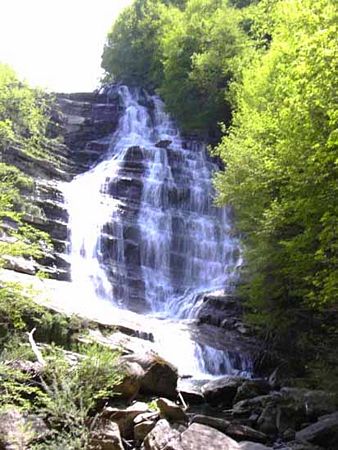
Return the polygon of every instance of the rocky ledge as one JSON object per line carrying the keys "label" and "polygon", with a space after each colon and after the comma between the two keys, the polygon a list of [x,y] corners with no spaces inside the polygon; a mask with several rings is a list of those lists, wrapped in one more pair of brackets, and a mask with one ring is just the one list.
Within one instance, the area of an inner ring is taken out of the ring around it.
{"label": "rocky ledge", "polygon": [[[57,94],[51,122],[49,128],[51,139],[45,143],[46,154],[50,155],[49,159],[38,157],[23,151],[20,147],[11,147],[3,150],[2,161],[15,166],[34,179],[34,189],[24,195],[30,210],[22,217],[25,223],[47,233],[51,240],[51,247],[45,249],[41,259],[9,257],[5,259],[5,268],[32,275],[43,273],[51,278],[62,280],[70,280],[70,267],[67,256],[68,229],[67,231],[68,213],[64,203],[63,190],[63,183],[69,182],[74,176],[87,170],[101,158],[108,150],[111,137],[117,125],[121,109],[117,98],[109,98],[106,94],[88,93],[79,93],[75,94]],[[9,232],[15,224],[7,223]],[[3,235],[3,239],[10,238]]]}

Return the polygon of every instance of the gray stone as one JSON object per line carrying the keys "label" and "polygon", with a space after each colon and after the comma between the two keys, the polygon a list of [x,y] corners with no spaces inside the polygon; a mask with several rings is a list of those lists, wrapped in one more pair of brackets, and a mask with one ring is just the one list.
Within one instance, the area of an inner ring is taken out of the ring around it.
{"label": "gray stone", "polygon": [[323,415],[330,414],[336,411],[337,407],[335,394],[319,390],[314,390],[295,388],[284,387],[280,391],[283,397],[285,403],[295,410],[298,409],[304,411],[306,418],[313,420]]}
{"label": "gray stone", "polygon": [[247,399],[253,398],[259,396],[268,394],[270,392],[271,388],[267,381],[260,379],[255,380],[248,380],[243,383],[238,389],[234,401],[236,403],[242,400]]}
{"label": "gray stone", "polygon": [[181,438],[181,445],[184,450],[222,450],[238,450],[238,443],[229,437],[222,433],[210,427],[201,424],[193,423],[186,431],[182,433]]}
{"label": "gray stone", "polygon": [[134,362],[124,361],[121,366],[121,370],[124,376],[122,382],[115,386],[114,391],[123,397],[131,400],[136,397],[140,390],[141,384],[141,380],[144,375],[144,371],[140,365]]}
{"label": "gray stone", "polygon": [[261,432],[271,435],[273,435],[277,434],[278,429],[277,422],[278,408],[276,404],[272,403],[266,406],[263,410],[257,422],[258,427]]}
{"label": "gray stone", "polygon": [[96,429],[91,433],[90,440],[89,448],[92,450],[124,450],[120,434],[119,428],[117,424],[108,420],[101,420],[97,429]]}
{"label": "gray stone", "polygon": [[13,270],[17,272],[24,273],[29,275],[33,275],[36,273],[37,269],[37,264],[34,260],[30,259],[29,260],[23,257],[19,256],[12,256],[6,255],[2,257],[4,263],[3,267],[6,269]]}
{"label": "gray stone", "polygon": [[189,421],[187,416],[181,407],[175,403],[167,399],[163,398],[159,398],[156,403],[157,403],[157,407],[159,408],[161,417],[173,422],[185,422]]}
{"label": "gray stone", "polygon": [[148,404],[141,402],[137,402],[125,409],[120,409],[109,407],[107,407],[102,411],[101,416],[114,422],[118,425],[122,437],[128,439],[132,439],[134,432],[134,419],[139,415],[148,411]]}
{"label": "gray stone", "polygon": [[145,438],[155,426],[156,422],[150,420],[146,420],[144,421],[139,423],[134,426],[134,440],[137,442],[142,442]]}
{"label": "gray stone", "polygon": [[221,404],[226,407],[231,407],[232,405],[238,389],[243,383],[245,379],[241,377],[225,376],[224,377],[213,380],[209,382],[202,387],[202,393],[207,402],[213,405]]}
{"label": "gray stone", "polygon": [[153,412],[149,412],[143,413],[137,416],[134,420],[134,424],[136,425],[145,421],[149,421],[156,422],[160,419],[159,414],[157,411],[151,411]]}
{"label": "gray stone", "polygon": [[140,389],[142,393],[163,396],[171,398],[175,398],[177,394],[177,383],[178,375],[177,370],[175,367],[155,353],[147,353],[142,359],[140,356],[131,356],[130,360],[136,359],[144,370],[144,375],[141,379],[141,385]]}
{"label": "gray stone", "polygon": [[202,387],[197,384],[196,380],[192,380],[188,378],[186,379],[179,379],[178,381],[178,385],[177,389],[180,393],[187,404],[201,404],[205,402],[205,400],[202,393],[201,388]]}
{"label": "gray stone", "polygon": [[255,442],[265,443],[267,440],[267,436],[263,433],[252,428],[248,426],[228,421],[224,419],[202,415],[196,415],[191,419],[191,423],[198,423],[206,425],[216,429],[239,441],[248,440]]}
{"label": "gray stone", "polygon": [[241,450],[267,450],[271,449],[272,450],[272,448],[258,443],[248,442],[241,442],[240,444],[239,442],[238,449]]}
{"label": "gray stone", "polygon": [[155,427],[149,433],[144,440],[144,446],[145,450],[162,450],[166,448],[171,448],[167,447],[170,443],[172,448],[176,448],[174,446],[175,443],[179,442],[180,437],[180,433],[170,427],[169,423],[164,419],[160,419],[157,423]]}
{"label": "gray stone", "polygon": [[279,448],[278,450],[323,450],[323,447],[316,446],[306,442],[290,441],[284,446]]}
{"label": "gray stone", "polygon": [[338,412],[323,416],[317,422],[310,425],[296,433],[296,440],[308,442],[312,444],[323,446],[324,448],[333,449],[338,448]]}

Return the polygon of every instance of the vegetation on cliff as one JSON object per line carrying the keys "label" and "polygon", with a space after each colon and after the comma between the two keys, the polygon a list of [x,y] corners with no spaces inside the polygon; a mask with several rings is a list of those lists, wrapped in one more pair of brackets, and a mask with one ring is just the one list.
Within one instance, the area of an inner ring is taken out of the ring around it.
{"label": "vegetation on cliff", "polygon": [[311,361],[309,369],[317,378],[319,365],[336,367],[333,349],[337,340],[337,326],[335,316],[338,302],[337,243],[337,105],[336,101],[337,45],[337,12],[334,0],[264,0],[258,1],[188,0],[179,2],[158,0],[135,0],[114,25],[108,36],[102,61],[108,79],[138,84],[157,90],[164,98],[168,108],[186,131],[209,132],[209,137],[217,136],[218,122],[223,122],[223,138],[213,151],[223,160],[226,169],[215,178],[219,204],[232,204],[235,214],[235,225],[242,238],[246,263],[243,272],[241,293],[245,300],[250,320],[262,327],[274,347],[289,348],[291,342],[296,356],[302,353],[305,361]]}
{"label": "vegetation on cliff", "polygon": [[[338,299],[337,242],[337,141],[336,76],[338,65],[335,37],[337,32],[335,5],[329,0],[317,1],[277,1],[269,14],[273,25],[269,32],[271,43],[266,51],[257,53],[242,73],[242,82],[232,86],[236,99],[236,111],[232,125],[216,150],[226,165],[226,170],[215,177],[220,203],[230,203],[235,210],[237,226],[242,234],[247,251],[245,295],[249,300],[252,318],[294,339],[296,349],[299,324],[310,332],[314,324],[310,319],[308,326],[303,318],[310,312],[322,314],[325,309],[328,317],[335,314]],[[319,350],[315,358],[322,359]]]}
{"label": "vegetation on cliff", "polygon": [[8,154],[12,152],[14,148],[18,148],[27,155],[47,159],[52,157],[46,151],[44,144],[47,140],[47,128],[49,117],[49,107],[45,94],[37,90],[32,89],[18,79],[12,69],[5,65],[0,64],[0,179],[1,183],[0,192],[0,264],[3,256],[13,255],[40,257],[44,248],[49,245],[48,235],[26,224],[22,220],[24,213],[30,212],[32,206],[27,199],[34,190],[34,179],[18,168],[5,162]]}
{"label": "vegetation on cliff", "polygon": [[[86,332],[80,320],[49,312],[46,308],[36,304],[33,299],[38,293],[17,283],[0,281],[0,414],[22,414],[43,416],[49,429],[41,434],[33,432],[28,422],[21,431],[20,438],[27,437],[27,442],[20,443],[26,447],[30,442],[30,448],[87,448],[89,436],[88,419],[99,399],[112,397],[112,390],[120,378],[116,366],[117,353],[98,345],[79,346],[75,339],[79,332]],[[51,110],[51,101],[44,92],[31,88],[17,78],[12,69],[0,63],[0,269],[8,258],[22,257],[39,259],[48,249],[51,244],[48,234],[25,222],[25,215],[31,213],[35,206],[30,202],[35,188],[35,179],[17,167],[6,162],[16,150],[27,157],[27,161],[44,160],[53,161],[54,155],[50,153],[48,129]],[[75,367],[67,356],[66,350],[76,350],[78,361]],[[32,331],[36,328],[35,337],[39,343],[38,349],[44,361],[38,361]],[[0,447],[3,442],[0,432]],[[34,436],[39,439],[34,444]]]}

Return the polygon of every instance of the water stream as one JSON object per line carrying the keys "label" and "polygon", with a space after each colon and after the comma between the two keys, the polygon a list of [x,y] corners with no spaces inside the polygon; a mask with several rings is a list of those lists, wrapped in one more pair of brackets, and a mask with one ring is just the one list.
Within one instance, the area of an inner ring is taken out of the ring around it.
{"label": "water stream", "polygon": [[110,147],[103,160],[85,173],[78,176],[65,188],[65,198],[68,205],[71,240],[70,250],[73,284],[77,298],[83,307],[99,309],[112,305],[159,318],[154,340],[161,354],[178,366],[181,373],[207,376],[250,371],[250,361],[240,355],[195,342],[191,333],[191,323],[200,307],[201,293],[219,289],[230,292],[237,278],[238,268],[241,262],[238,242],[232,236],[228,208],[216,208],[213,204],[212,172],[218,168],[207,158],[204,144],[193,140],[183,140],[176,126],[164,109],[164,105],[159,97],[150,95],[139,89],[120,86],[112,88],[111,95],[119,95],[122,111],[117,131],[111,136]]}

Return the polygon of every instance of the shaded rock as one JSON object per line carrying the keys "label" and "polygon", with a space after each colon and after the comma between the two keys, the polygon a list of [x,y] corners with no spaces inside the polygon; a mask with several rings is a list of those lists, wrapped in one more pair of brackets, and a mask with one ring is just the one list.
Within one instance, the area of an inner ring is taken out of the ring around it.
{"label": "shaded rock", "polygon": [[171,398],[176,397],[177,393],[176,389],[177,385],[177,369],[167,362],[160,358],[156,358],[153,362],[148,369],[145,370],[145,374],[141,381],[141,391],[144,393],[148,393],[158,395],[162,395]]}
{"label": "shaded rock", "polygon": [[153,412],[149,412],[143,413],[137,416],[134,420],[134,424],[136,425],[143,422],[144,421],[151,421],[155,422],[160,419],[159,414],[157,411],[151,411]]}
{"label": "shaded rock", "polygon": [[266,434],[273,435],[277,434],[278,430],[277,420],[278,412],[278,407],[276,404],[272,403],[266,406],[263,410],[257,422],[257,423],[259,430]]}
{"label": "shaded rock", "polygon": [[154,427],[159,419],[159,414],[160,413],[152,411],[154,412],[149,412],[143,413],[137,416],[134,420],[134,440],[138,442],[142,442],[146,436]]}
{"label": "shaded rock", "polygon": [[280,367],[277,367],[271,374],[268,379],[268,381],[270,385],[273,389],[280,389],[280,388],[282,385],[285,378],[285,375]]}
{"label": "shaded rock", "polygon": [[266,380],[260,379],[255,380],[248,380],[243,383],[238,389],[234,400],[234,404],[241,400],[253,398],[258,396],[265,395],[269,393],[271,389],[269,384]]}
{"label": "shaded rock", "polygon": [[89,446],[90,450],[124,450],[120,434],[119,428],[117,424],[108,420],[101,420],[97,429],[91,433],[90,442]]}
{"label": "shaded rock", "polygon": [[130,362],[124,361],[121,367],[121,371],[124,375],[122,382],[115,386],[114,391],[119,394],[124,398],[132,399],[136,397],[140,390],[141,385],[141,381],[144,375],[144,371],[140,365],[134,362]]}
{"label": "shaded rock", "polygon": [[124,161],[130,161],[134,162],[139,161],[143,161],[144,159],[144,149],[138,146],[132,146],[127,149],[124,157]]}
{"label": "shaded rock", "polygon": [[162,140],[158,142],[155,145],[155,147],[160,148],[168,148],[169,146],[172,142],[171,140]]}
{"label": "shaded rock", "polygon": [[258,443],[248,442],[241,442],[240,444],[239,442],[238,449],[241,450],[267,450],[272,448],[264,445]]}
{"label": "shaded rock", "polygon": [[143,413],[148,411],[148,404],[141,402],[137,402],[125,409],[119,409],[110,407],[106,407],[102,412],[102,417],[111,421],[115,422],[118,426],[121,434],[124,438],[128,439],[133,437],[134,421],[135,417]]}
{"label": "shaded rock", "polygon": [[202,393],[207,402],[213,405],[217,405],[221,404],[226,407],[231,407],[234,399],[237,393],[238,388],[242,385],[245,379],[241,377],[226,376],[221,378],[216,379],[209,382],[202,387]]}
{"label": "shaded rock", "polygon": [[243,425],[228,421],[224,419],[213,417],[201,415],[197,415],[192,418],[191,423],[198,423],[206,425],[216,429],[239,441],[248,440],[255,442],[259,442],[264,443],[267,441],[267,436],[263,433],[253,429],[253,428]]}
{"label": "shaded rock", "polygon": [[29,260],[23,257],[19,256],[13,256],[5,255],[4,257],[3,255],[4,264],[4,268],[6,269],[13,270],[17,272],[24,273],[29,275],[33,275],[35,274],[37,270],[37,266],[36,262],[30,259]]}
{"label": "shaded rock", "polygon": [[297,430],[304,423],[314,421],[321,415],[334,412],[336,409],[334,396],[330,393],[305,389],[291,388],[284,388],[277,392],[273,392],[268,395],[257,396],[251,399],[243,400],[235,404],[232,411],[234,417],[246,417],[256,421],[259,430],[267,434],[273,435],[286,433],[290,430]]}
{"label": "shaded rock", "polygon": [[285,387],[280,391],[286,404],[287,404],[294,409],[303,409],[305,416],[312,421],[320,416],[335,412],[337,408],[336,399],[334,394],[324,391]]}
{"label": "shaded rock", "polygon": [[202,303],[197,313],[197,317],[200,323],[206,323],[218,327],[234,329],[235,328],[235,324],[241,314],[240,304],[236,298],[228,295],[224,295],[224,291],[218,291],[211,293],[209,293],[203,296]]}
{"label": "shaded rock", "polygon": [[171,398],[176,397],[177,393],[176,389],[178,376],[177,369],[154,352],[148,352],[142,355],[129,355],[123,358],[124,361],[136,362],[141,366],[144,371],[144,375],[140,379],[141,386],[140,387],[141,392],[148,394],[152,394]]}
{"label": "shaded rock", "polygon": [[[171,428],[169,424],[165,419],[160,419],[157,423],[155,427],[149,433],[144,440],[144,446],[145,450],[152,450],[175,449],[174,445],[179,442],[180,434],[179,432]],[[171,443],[171,447],[167,446]]]}
{"label": "shaded rock", "polygon": [[201,387],[198,383],[197,380],[185,379],[181,379],[179,380],[178,381],[178,385],[177,389],[181,394],[186,402],[186,403],[191,404],[201,404],[205,402],[201,389]]}
{"label": "shaded rock", "polygon": [[322,446],[327,449],[334,449],[338,448],[338,412],[323,416],[317,422],[310,425],[296,433],[296,440],[301,441],[305,441],[314,444]]}
{"label": "shaded rock", "polygon": [[278,447],[280,448],[277,450],[323,450],[323,447],[316,446],[306,442],[290,441],[282,447]]}
{"label": "shaded rock", "polygon": [[157,403],[157,407],[159,408],[161,417],[162,417],[170,421],[177,422],[185,422],[189,421],[187,416],[181,407],[175,403],[167,399],[163,398],[159,398],[156,403]]}
{"label": "shaded rock", "polygon": [[148,434],[154,427],[156,423],[155,421],[150,420],[146,420],[144,421],[139,423],[134,426],[134,440],[137,442],[142,442]]}

